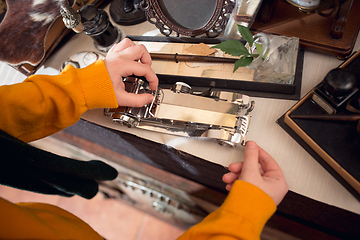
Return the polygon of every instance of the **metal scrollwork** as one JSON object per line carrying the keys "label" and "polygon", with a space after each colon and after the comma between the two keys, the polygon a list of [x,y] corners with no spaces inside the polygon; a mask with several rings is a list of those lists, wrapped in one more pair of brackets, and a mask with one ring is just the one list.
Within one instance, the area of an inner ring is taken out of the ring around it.
{"label": "metal scrollwork", "polygon": [[159,30],[162,34],[168,37],[174,33],[178,37],[181,35],[187,36],[194,37],[206,34],[206,37],[213,38],[219,36],[224,29],[229,19],[229,17],[235,5],[234,1],[230,0],[218,0],[214,11],[212,15],[208,21],[205,25],[199,28],[195,29],[190,29],[180,26],[172,21],[171,18],[164,13],[159,3],[159,0],[143,0],[141,4],[140,3],[140,8],[145,11],[147,21],[155,25]]}

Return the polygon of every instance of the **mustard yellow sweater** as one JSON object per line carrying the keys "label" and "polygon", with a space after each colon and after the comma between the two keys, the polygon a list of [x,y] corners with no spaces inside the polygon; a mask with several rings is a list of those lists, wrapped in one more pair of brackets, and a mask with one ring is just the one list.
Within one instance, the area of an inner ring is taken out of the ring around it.
{"label": "mustard yellow sweater", "polygon": [[82,113],[89,109],[118,106],[112,84],[103,61],[101,60],[84,69],[76,69],[70,65],[59,75],[54,76],[40,75],[34,75],[29,77],[23,82],[18,84],[1,86],[0,93],[0,107],[1,111],[0,122],[0,129],[25,142],[33,141],[48,136],[65,128],[75,123],[79,120]]}
{"label": "mustard yellow sweater", "polygon": [[[34,75],[26,79],[23,83],[0,87],[0,129],[23,141],[28,142],[45,137],[63,129],[75,123],[86,110],[95,108],[118,107],[110,79],[103,61],[101,60],[84,69],[75,69],[71,66],[66,68],[59,76]],[[276,207],[272,199],[260,189],[246,182],[236,181],[229,195],[222,206],[208,216],[200,223],[191,228],[181,236],[179,240],[190,239],[259,239],[262,229],[267,221],[275,211]],[[52,205],[39,203],[12,203],[0,197],[0,239],[104,239],[90,227],[90,226],[72,214],[62,209]]]}

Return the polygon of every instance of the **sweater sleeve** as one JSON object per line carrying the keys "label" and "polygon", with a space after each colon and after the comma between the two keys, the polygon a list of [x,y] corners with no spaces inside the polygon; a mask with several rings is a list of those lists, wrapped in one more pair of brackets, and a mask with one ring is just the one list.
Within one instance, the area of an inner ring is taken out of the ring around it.
{"label": "sweater sleeve", "polygon": [[0,198],[0,207],[1,211],[0,218],[0,239],[73,239],[96,240],[100,240],[104,239],[86,223],[74,215],[62,209],[52,205],[43,203],[21,203],[15,204],[7,201],[7,200]]}
{"label": "sweater sleeve", "polygon": [[29,77],[22,83],[11,85],[0,86],[0,128],[11,135],[25,142],[33,141],[55,133],[77,122],[80,118],[82,113],[89,109],[99,108],[114,107],[118,106],[112,84],[103,60],[98,60],[97,62],[83,69],[76,69],[72,66],[67,66],[61,74],[55,76],[41,75],[34,75]]}
{"label": "sweater sleeve", "polygon": [[234,184],[228,196],[222,205],[217,210],[210,214],[201,222],[191,228],[178,238],[178,240],[196,239],[197,240],[215,240],[256,239],[260,239],[260,235],[264,226],[268,220],[276,210],[276,206],[273,200],[264,192],[262,190],[251,184],[243,181],[237,180]]}

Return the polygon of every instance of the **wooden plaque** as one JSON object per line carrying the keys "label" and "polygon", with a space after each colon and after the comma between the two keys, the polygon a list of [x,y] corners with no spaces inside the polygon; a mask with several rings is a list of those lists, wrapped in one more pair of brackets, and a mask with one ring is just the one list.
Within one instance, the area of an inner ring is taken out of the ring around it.
{"label": "wooden plaque", "polygon": [[[302,48],[337,56],[337,57],[344,58],[348,56],[352,53],[355,42],[357,38],[360,26],[360,16],[359,12],[360,6],[360,1],[353,1],[353,3],[345,25],[344,31],[341,38],[336,39],[331,36],[331,29],[335,19],[331,17],[323,17],[315,13],[310,14],[302,13],[295,7],[283,1],[275,0],[264,0],[262,7],[257,16],[257,19],[250,29],[256,32],[262,32],[297,37],[300,39],[300,45]],[[270,21],[267,23],[262,23],[265,21]],[[271,3],[270,5],[265,5]]]}

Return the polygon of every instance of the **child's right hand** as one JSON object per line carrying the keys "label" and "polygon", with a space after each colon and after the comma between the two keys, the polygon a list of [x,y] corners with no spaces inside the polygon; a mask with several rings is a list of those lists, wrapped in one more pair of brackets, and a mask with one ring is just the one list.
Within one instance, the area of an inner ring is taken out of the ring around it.
{"label": "child's right hand", "polygon": [[254,142],[250,141],[246,145],[245,150],[244,161],[242,162],[234,163],[229,165],[230,173],[224,174],[223,181],[227,184],[226,188],[230,191],[234,182],[237,180],[242,180],[252,184],[256,186],[262,190],[271,197],[274,201],[277,206],[280,203],[286,194],[288,190],[288,186],[286,182],[285,178],[280,167],[274,159],[265,151]]}

